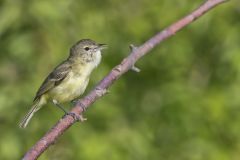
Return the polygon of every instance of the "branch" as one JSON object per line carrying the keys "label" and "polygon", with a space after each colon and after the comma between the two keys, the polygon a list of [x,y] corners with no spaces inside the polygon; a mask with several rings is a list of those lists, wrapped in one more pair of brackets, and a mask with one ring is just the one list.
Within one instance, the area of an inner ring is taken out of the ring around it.
{"label": "branch", "polygon": [[[98,99],[107,93],[107,90],[118,78],[131,69],[132,70],[137,72],[141,71],[134,65],[138,60],[163,41],[172,36],[178,31],[200,17],[206,12],[218,5],[228,0],[208,0],[194,11],[178,21],[168,27],[164,30],[158,33],[142,45],[138,47],[131,45],[131,52],[128,57],[125,58],[120,64],[113,68],[109,74],[99,82],[97,86],[87,95],[79,101],[77,103],[71,111],[72,112],[80,116],[83,111],[82,107],[88,108],[92,104]],[[78,121],[71,116],[65,116],[56,123],[54,127],[45,134],[31,149],[27,152],[23,158],[25,160],[34,160],[38,158],[48,147],[56,142],[57,138],[61,136],[66,130],[74,124],[74,123]]]}

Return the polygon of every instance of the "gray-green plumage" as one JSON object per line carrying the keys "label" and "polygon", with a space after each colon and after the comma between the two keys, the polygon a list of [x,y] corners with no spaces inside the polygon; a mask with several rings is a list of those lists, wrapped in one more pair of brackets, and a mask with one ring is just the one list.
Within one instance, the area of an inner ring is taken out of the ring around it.
{"label": "gray-green plumage", "polygon": [[33,102],[32,108],[30,110],[25,116],[21,122],[20,125],[21,128],[25,128],[33,115],[37,111],[45,104],[49,101],[51,101],[55,104],[58,104],[74,100],[82,94],[85,90],[87,86],[89,81],[89,77],[93,69],[97,67],[101,60],[101,50],[106,46],[102,44],[98,44],[90,39],[83,39],[78,42],[70,49],[70,53],[69,57],[55,68],[47,77],[42,84],[37,92]]}
{"label": "gray-green plumage", "polygon": [[70,65],[69,61],[64,61],[53,70],[44,81],[37,92],[35,97],[34,100],[38,99],[40,96],[48,91],[59,84],[60,84],[61,81],[67,76],[71,69],[71,63]]}

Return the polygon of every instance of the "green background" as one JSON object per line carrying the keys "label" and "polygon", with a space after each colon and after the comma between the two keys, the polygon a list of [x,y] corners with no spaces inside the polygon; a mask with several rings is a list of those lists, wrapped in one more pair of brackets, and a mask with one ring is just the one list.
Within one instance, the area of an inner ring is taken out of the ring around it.
{"label": "green background", "polygon": [[[234,0],[216,8],[157,47],[136,64],[141,70],[140,74],[130,71],[119,79],[110,89],[110,93],[93,104],[84,115],[89,120],[84,123],[77,123],[72,127],[52,146],[38,159],[43,160],[74,160],[78,159],[89,160],[159,160],[239,160],[240,154],[240,1]],[[93,73],[87,92],[116,65],[129,54],[129,44],[140,45],[152,36],[191,11],[204,2],[204,0],[104,0],[99,1],[89,0],[0,0],[0,7],[0,159],[9,160],[18,159],[57,122],[63,113],[51,104],[45,106],[34,116],[27,129],[18,129],[18,123],[30,107],[36,91],[46,76],[54,67],[68,56],[69,49],[78,39],[89,38],[109,45],[108,50],[104,50],[102,63]],[[70,104],[64,104],[69,110]]]}

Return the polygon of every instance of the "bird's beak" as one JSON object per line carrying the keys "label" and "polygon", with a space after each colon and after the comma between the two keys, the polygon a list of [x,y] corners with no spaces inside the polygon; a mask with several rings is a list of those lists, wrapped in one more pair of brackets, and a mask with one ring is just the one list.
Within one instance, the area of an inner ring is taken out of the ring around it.
{"label": "bird's beak", "polygon": [[105,44],[98,44],[98,47],[100,50],[108,48],[107,47],[107,45]]}

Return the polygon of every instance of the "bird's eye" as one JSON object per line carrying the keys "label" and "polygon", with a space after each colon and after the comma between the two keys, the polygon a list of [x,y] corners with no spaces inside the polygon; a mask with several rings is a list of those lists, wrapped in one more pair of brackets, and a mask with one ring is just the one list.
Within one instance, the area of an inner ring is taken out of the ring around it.
{"label": "bird's eye", "polygon": [[85,47],[84,50],[87,51],[91,48],[88,47]]}

